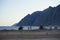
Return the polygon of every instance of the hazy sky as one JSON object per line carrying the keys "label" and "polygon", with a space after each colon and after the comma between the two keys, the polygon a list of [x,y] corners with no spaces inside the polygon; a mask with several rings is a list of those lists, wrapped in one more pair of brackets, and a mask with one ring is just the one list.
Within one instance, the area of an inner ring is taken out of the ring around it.
{"label": "hazy sky", "polygon": [[49,7],[49,6],[53,6],[52,7],[59,5],[57,4],[60,4],[60,0],[0,0],[0,26],[4,26],[11,25],[20,21],[22,18],[28,14],[31,14],[32,12],[40,10],[41,11]]}

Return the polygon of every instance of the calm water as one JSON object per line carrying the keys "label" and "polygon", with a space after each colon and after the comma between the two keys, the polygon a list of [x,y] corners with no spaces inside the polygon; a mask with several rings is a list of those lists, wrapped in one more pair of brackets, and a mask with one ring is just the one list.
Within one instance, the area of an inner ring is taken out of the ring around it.
{"label": "calm water", "polygon": [[[0,26],[0,30],[18,30],[19,27],[17,26]],[[39,28],[38,26],[32,26],[31,30],[32,28],[32,30],[36,29],[40,29]],[[30,26],[25,26],[24,25],[23,30],[28,30],[28,27]]]}

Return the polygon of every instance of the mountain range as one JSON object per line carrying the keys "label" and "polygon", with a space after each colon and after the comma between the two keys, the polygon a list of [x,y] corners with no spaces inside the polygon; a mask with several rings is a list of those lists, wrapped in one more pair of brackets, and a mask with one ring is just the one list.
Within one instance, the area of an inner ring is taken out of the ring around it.
{"label": "mountain range", "polygon": [[23,19],[16,24],[16,26],[35,26],[46,25],[44,26],[51,25],[60,25],[60,5],[59,5],[55,7],[53,7],[49,6],[48,8],[42,11],[36,11],[31,14],[26,15]]}

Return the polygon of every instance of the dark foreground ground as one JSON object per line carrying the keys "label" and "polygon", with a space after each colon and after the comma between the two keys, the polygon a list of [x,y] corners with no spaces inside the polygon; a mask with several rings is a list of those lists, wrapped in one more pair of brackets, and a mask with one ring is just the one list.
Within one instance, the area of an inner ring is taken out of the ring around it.
{"label": "dark foreground ground", "polygon": [[5,30],[1,31],[0,29],[0,40],[60,40],[60,30],[29,30],[31,31],[26,30],[20,31],[16,30],[12,30],[8,31],[7,30],[3,31]]}

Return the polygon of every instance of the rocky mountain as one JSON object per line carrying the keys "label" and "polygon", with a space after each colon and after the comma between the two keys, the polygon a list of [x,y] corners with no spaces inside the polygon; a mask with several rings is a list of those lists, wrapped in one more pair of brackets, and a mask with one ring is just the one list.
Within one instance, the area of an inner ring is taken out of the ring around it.
{"label": "rocky mountain", "polygon": [[19,20],[19,24],[18,22],[16,26],[34,26],[47,25],[60,25],[60,5],[56,6],[58,7],[51,7],[51,6],[48,8],[42,11],[36,11],[31,14],[32,15],[29,14],[26,16],[20,21]]}

